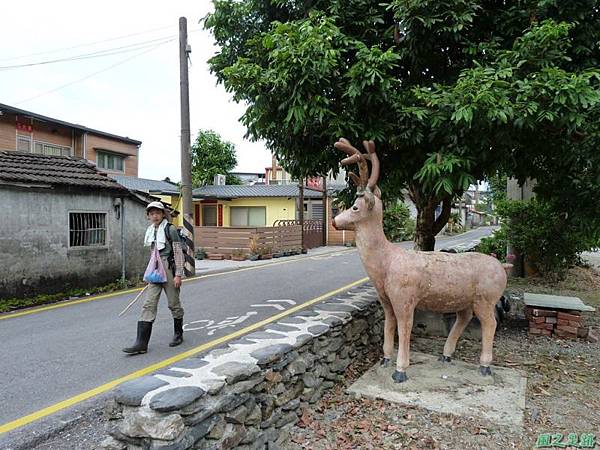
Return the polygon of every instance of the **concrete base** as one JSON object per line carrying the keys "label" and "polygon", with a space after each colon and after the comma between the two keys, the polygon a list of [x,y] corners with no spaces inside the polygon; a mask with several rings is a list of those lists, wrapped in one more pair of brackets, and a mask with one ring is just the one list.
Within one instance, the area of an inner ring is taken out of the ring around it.
{"label": "concrete base", "polygon": [[368,371],[348,389],[348,393],[354,393],[362,396],[422,407],[435,412],[485,419],[495,423],[517,428],[523,427],[526,387],[526,378],[517,370],[492,366],[492,376],[480,376],[479,366],[454,360],[450,363],[439,362],[436,356],[411,352],[411,364],[407,370],[408,380],[403,383],[396,383],[391,379],[395,368],[395,361],[386,369],[377,364]]}

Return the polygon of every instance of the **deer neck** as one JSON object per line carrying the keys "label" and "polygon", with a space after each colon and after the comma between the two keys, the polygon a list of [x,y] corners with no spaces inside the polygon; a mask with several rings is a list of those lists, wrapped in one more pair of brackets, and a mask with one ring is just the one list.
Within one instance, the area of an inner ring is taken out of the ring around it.
{"label": "deer neck", "polygon": [[371,278],[376,277],[387,264],[388,255],[390,254],[390,248],[392,245],[387,239],[384,233],[382,224],[374,221],[368,221],[363,224],[359,224],[356,228],[355,238],[357,247],[363,263],[367,272]]}

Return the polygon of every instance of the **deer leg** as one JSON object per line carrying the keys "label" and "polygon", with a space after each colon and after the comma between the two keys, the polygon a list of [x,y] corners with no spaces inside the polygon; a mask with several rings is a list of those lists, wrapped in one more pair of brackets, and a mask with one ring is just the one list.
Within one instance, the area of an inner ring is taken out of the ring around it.
{"label": "deer leg", "polygon": [[482,345],[482,351],[480,357],[480,373],[485,376],[491,374],[490,364],[491,364],[493,356],[493,342],[496,328],[495,307],[495,303],[483,304],[482,300],[479,306],[474,306],[474,311],[481,323]]}
{"label": "deer leg", "polygon": [[396,311],[396,316],[399,339],[399,344],[396,368],[392,378],[395,382],[400,383],[407,380],[406,370],[409,366],[410,344],[410,338],[412,329],[414,314],[413,310],[406,311],[407,308],[400,311]]}
{"label": "deer leg", "polygon": [[448,336],[443,350],[443,354],[439,359],[444,362],[451,362],[451,357],[455,351],[458,340],[470,322],[473,315],[473,309],[469,308],[462,311],[457,312],[455,322]]}
{"label": "deer leg", "polygon": [[385,315],[384,332],[383,355],[383,359],[381,363],[382,367],[388,367],[391,359],[394,348],[394,343],[396,332],[397,327],[397,323],[395,315],[393,309],[389,303],[382,303]]}

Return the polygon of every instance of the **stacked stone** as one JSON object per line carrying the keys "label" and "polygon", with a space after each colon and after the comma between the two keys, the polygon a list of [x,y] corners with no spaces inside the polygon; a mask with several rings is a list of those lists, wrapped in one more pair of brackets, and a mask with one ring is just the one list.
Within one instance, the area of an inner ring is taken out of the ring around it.
{"label": "stacked stone", "polygon": [[583,319],[580,311],[553,309],[527,306],[525,310],[525,315],[529,322],[529,334],[534,335],[554,336],[562,338],[573,339],[580,337],[586,338],[589,330],[583,324]]}
{"label": "stacked stone", "polygon": [[111,409],[117,424],[103,444],[104,449],[168,449],[172,450],[201,449],[235,449],[247,450],[276,448],[288,439],[289,431],[310,404],[318,401],[326,391],[344,378],[344,372],[353,360],[359,358],[381,342],[383,318],[375,291],[369,286],[361,286],[329,301],[268,326],[264,331],[255,332],[229,344],[228,348],[216,350],[201,358],[190,358],[157,375],[131,381],[119,388]]}

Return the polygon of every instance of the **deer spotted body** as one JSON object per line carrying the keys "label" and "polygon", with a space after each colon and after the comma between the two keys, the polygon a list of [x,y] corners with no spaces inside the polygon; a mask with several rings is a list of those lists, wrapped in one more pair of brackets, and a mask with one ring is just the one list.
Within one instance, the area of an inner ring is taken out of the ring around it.
{"label": "deer spotted body", "polygon": [[[380,192],[376,185],[379,172],[379,164],[373,142],[363,142],[368,154],[362,154],[343,138],[334,145],[350,156],[342,161],[344,165],[358,163],[361,175],[349,174],[358,187],[357,198],[353,206],[334,218],[333,225],[336,229],[355,229],[357,247],[364,266],[379,296],[385,316],[383,354],[383,364],[387,365],[392,356],[396,331],[399,338],[396,370],[393,377],[399,383],[407,379],[405,371],[409,364],[409,346],[415,308],[442,313],[456,312],[457,319],[446,341],[441,360],[449,362],[454,351],[458,340],[474,314],[480,319],[482,333],[481,372],[484,376],[491,374],[492,348],[496,326],[495,307],[506,286],[507,278],[505,270],[501,263],[493,257],[478,253],[453,254],[449,253],[409,251],[390,243],[384,235],[382,222],[383,214]],[[367,159],[372,165],[371,175],[368,174]]]}

